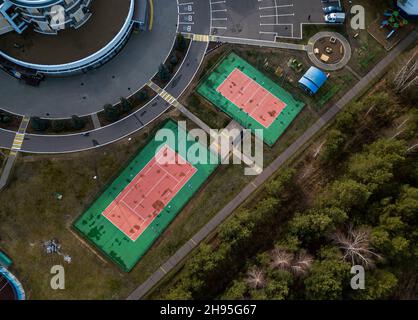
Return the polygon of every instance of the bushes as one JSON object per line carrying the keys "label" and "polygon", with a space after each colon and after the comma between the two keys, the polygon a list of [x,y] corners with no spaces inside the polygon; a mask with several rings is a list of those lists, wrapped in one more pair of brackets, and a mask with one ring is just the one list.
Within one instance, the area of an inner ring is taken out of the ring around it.
{"label": "bushes", "polygon": [[353,299],[372,300],[376,300],[387,299],[397,284],[398,280],[395,275],[388,271],[384,270],[375,270],[368,272],[367,279],[368,284],[365,288],[365,290],[359,290],[353,293]]}
{"label": "bushes", "polygon": [[349,286],[350,269],[351,265],[343,260],[337,248],[329,247],[323,247],[319,254],[319,260],[315,261],[309,275],[304,282],[306,289],[306,298],[313,300],[338,300],[343,299],[343,293],[345,288]]}
{"label": "bushes", "polygon": [[164,64],[160,64],[158,71],[158,77],[163,83],[167,82],[170,78],[171,77],[171,73],[168,67]]}
{"label": "bushes", "polygon": [[66,124],[64,120],[52,120],[51,123],[51,127],[52,131],[58,133],[62,132],[66,128]]}
{"label": "bushes", "polygon": [[405,160],[406,152],[406,146],[404,142],[396,140],[385,139],[381,139],[367,147],[365,151],[352,157],[349,163],[348,170],[348,175],[358,182],[365,184],[370,192],[376,192],[390,182],[393,178],[395,172],[394,170]]}
{"label": "bushes", "polygon": [[48,127],[48,120],[44,119],[39,118],[41,117],[32,117],[30,122],[33,130],[39,132],[45,131]]}
{"label": "bushes", "polygon": [[120,106],[121,112],[125,113],[129,113],[133,108],[133,106],[130,101],[125,98],[120,98]]}
{"label": "bushes", "polygon": [[70,132],[82,130],[86,124],[86,120],[75,115],[74,115],[69,119],[53,119],[51,120],[38,117],[32,117],[30,121],[31,128],[36,132],[41,132],[50,131],[54,133],[62,133],[66,131],[70,131]]}
{"label": "bushes", "polygon": [[13,119],[12,116],[9,115],[5,113],[0,113],[0,122],[4,124],[8,124],[11,123]]}
{"label": "bushes", "polygon": [[141,103],[145,102],[149,97],[149,95],[147,91],[146,90],[142,90],[137,94],[137,98],[139,101]]}
{"label": "bushes", "polygon": [[323,147],[320,158],[321,162],[326,163],[331,162],[331,163],[340,158],[343,152],[344,147],[346,142],[346,137],[340,130],[332,129],[328,134],[326,142]]}
{"label": "bushes", "polygon": [[72,128],[76,130],[80,130],[84,128],[86,124],[86,122],[85,120],[81,118],[76,115],[72,115],[70,123],[71,127]]}
{"label": "bushes", "polygon": [[121,113],[121,109],[120,105],[116,105],[106,104],[104,107],[104,112],[106,120],[110,122],[114,122],[120,119]]}
{"label": "bushes", "polygon": [[184,52],[187,48],[188,47],[187,42],[183,34],[179,33],[176,38],[175,47],[175,49],[179,51]]}

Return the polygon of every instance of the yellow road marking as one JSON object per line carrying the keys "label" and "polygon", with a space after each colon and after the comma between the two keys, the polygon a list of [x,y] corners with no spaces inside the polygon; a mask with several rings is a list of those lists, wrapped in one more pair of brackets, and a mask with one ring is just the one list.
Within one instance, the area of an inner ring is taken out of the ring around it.
{"label": "yellow road marking", "polygon": [[149,30],[150,32],[153,28],[154,14],[154,4],[153,0],[149,0],[150,8],[150,17]]}
{"label": "yellow road marking", "polygon": [[209,42],[211,37],[208,35],[197,34],[193,34],[193,41],[208,42]]}
{"label": "yellow road marking", "polygon": [[20,150],[24,140],[24,134],[20,133],[17,133],[15,136],[12,146],[12,150]]}

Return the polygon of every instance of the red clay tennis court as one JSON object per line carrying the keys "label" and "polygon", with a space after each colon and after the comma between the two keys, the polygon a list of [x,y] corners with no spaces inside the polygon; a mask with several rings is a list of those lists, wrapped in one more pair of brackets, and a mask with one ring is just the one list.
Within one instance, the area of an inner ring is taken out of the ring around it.
{"label": "red clay tennis court", "polygon": [[189,163],[168,146],[164,146],[136,176],[107,208],[102,214],[128,237],[132,240],[135,241],[191,178],[198,171],[194,166]]}
{"label": "red clay tennis court", "polygon": [[286,107],[285,103],[276,97],[258,83],[236,68],[217,89],[220,94],[244,111],[266,128],[268,128]]}

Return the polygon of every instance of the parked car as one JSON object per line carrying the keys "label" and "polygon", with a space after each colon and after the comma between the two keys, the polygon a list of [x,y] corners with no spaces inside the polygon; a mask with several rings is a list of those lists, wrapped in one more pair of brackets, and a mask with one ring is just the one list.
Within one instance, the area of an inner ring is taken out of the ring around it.
{"label": "parked car", "polygon": [[346,14],[341,12],[339,13],[331,13],[324,16],[326,22],[329,23],[339,23],[341,24],[345,22]]}
{"label": "parked car", "polygon": [[327,6],[329,7],[324,7],[323,10],[324,14],[337,13],[343,12],[343,11],[342,7],[338,6]]}

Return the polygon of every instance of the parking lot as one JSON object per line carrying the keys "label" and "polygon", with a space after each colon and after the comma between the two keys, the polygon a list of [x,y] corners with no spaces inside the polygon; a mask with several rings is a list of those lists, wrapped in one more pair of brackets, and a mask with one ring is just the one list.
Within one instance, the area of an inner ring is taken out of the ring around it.
{"label": "parking lot", "polygon": [[178,0],[178,31],[184,33],[207,34],[209,33],[207,21],[210,19],[209,12],[209,6],[208,2],[198,0],[194,1],[186,0]]}
{"label": "parking lot", "polygon": [[304,25],[311,24],[325,24],[322,6],[338,5],[339,0],[333,0],[323,4],[321,0],[221,0],[209,0],[211,8],[211,34],[222,36],[273,41],[277,38],[294,38],[298,39],[302,38],[302,30]]}

